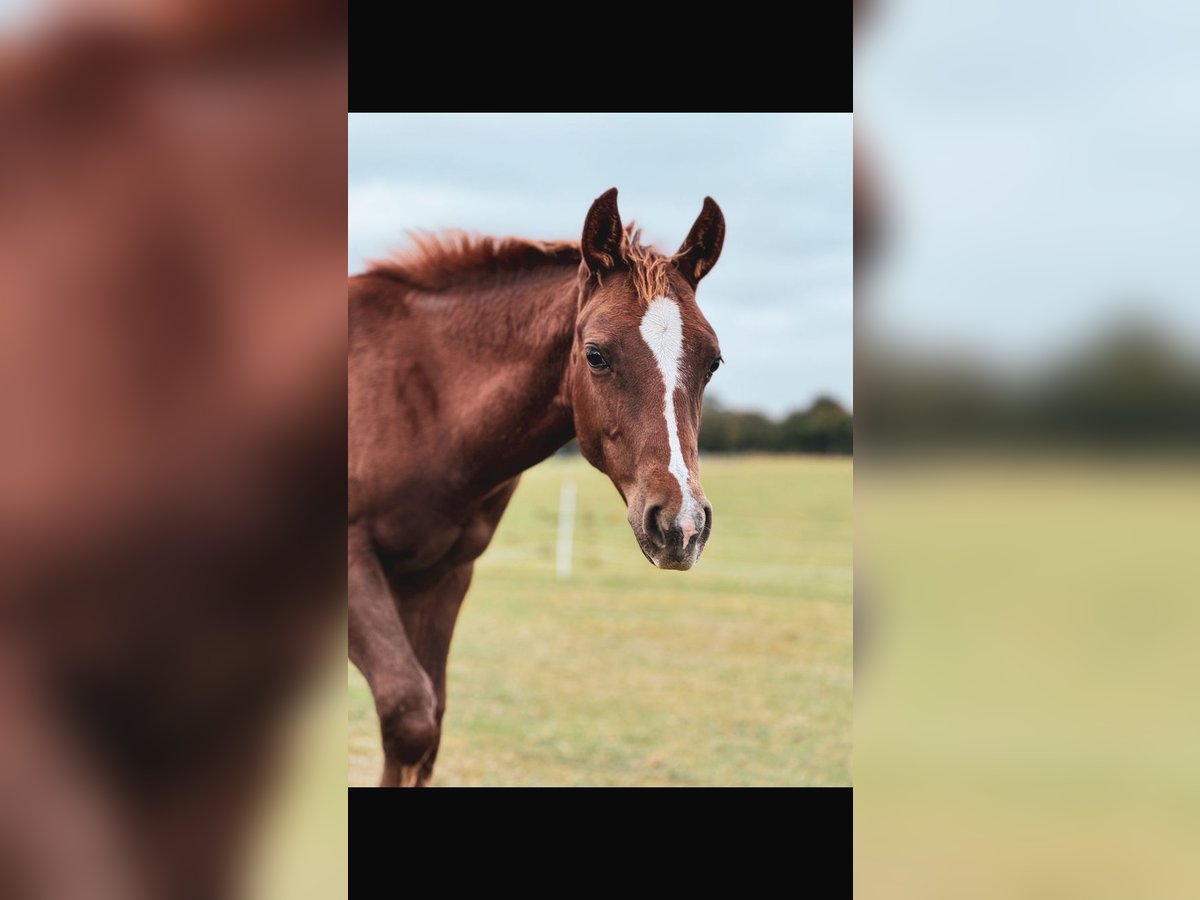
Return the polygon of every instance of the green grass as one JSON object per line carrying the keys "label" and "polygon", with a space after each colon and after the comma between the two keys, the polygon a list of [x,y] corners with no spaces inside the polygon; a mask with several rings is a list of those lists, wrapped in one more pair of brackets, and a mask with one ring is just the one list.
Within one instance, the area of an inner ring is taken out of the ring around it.
{"label": "green grass", "polygon": [[[714,509],[714,532],[699,564],[690,572],[658,572],[643,558],[625,518],[625,506],[607,478],[578,459],[552,459],[526,473],[493,543],[479,563],[458,624],[450,660],[448,707],[435,785],[841,785],[850,783],[852,693],[852,466],[850,460],[797,457],[708,458],[703,461],[703,484]],[[350,784],[374,784],[381,770],[378,727],[366,682],[349,668]],[[554,559],[560,486],[567,480],[578,484],[574,569],[570,582],[556,581]]]}

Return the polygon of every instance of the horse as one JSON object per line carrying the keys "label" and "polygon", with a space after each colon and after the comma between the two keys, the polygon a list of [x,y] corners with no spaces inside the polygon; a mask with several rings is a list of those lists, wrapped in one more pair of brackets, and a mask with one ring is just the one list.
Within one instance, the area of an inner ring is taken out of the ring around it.
{"label": "horse", "polygon": [[[265,847],[262,830],[296,736],[292,716],[344,629],[345,218],[345,38],[296,5],[252,1],[234,10],[188,0],[169,7],[78,6],[12,45],[0,72],[0,614],[0,897],[215,898],[242,895]],[[296,849],[290,835],[270,852]]]}
{"label": "horse", "polygon": [[712,531],[713,513],[699,480],[697,445],[704,389],[722,361],[717,336],[696,303],[695,289],[720,256],[725,232],[724,214],[710,196],[676,254],[667,256],[641,243],[640,230],[622,225],[614,187],[591,203],[579,243],[472,237],[461,232],[413,236],[415,248],[349,279],[348,408],[348,656],[369,683],[379,720],[385,763],[380,786],[427,786],[432,777],[446,704],[446,668],[452,632],[477,559],[488,545],[524,471],[575,439],[588,462],[608,476],[627,505],[629,525],[644,556],[660,569],[687,570],[696,563]]}

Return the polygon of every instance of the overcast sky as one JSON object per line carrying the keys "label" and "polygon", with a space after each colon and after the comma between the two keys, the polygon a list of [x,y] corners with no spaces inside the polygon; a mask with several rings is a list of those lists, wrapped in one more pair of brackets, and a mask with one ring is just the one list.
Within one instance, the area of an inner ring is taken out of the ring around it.
{"label": "overcast sky", "polygon": [[1178,339],[1200,339],[1200,303],[1196,302],[1200,140],[1200,65],[1200,6],[1191,0],[1098,1],[1085,7],[1030,0],[880,0],[866,25],[855,64],[855,115],[864,146],[875,159],[891,223],[888,260],[861,316],[889,336],[924,348],[949,348],[1020,371],[1134,314],[1160,324]]}
{"label": "overcast sky", "polygon": [[852,127],[850,114],[764,115],[471,115],[351,114],[349,124],[349,261],[351,273],[405,243],[405,229],[460,227],[486,234],[577,240],[591,200],[616,185],[623,220],[636,219],[648,240],[666,252],[675,251],[698,214],[706,193],[719,203],[726,217],[727,235],[721,260],[700,285],[698,301],[718,334],[726,364],[709,388],[729,405],[781,414],[827,392],[848,406],[852,400]]}

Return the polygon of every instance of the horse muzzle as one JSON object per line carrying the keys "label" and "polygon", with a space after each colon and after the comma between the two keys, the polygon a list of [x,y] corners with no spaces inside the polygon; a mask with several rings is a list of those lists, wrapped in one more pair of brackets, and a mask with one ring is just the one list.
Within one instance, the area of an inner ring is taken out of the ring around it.
{"label": "horse muzzle", "polygon": [[682,510],[651,501],[641,505],[631,504],[628,519],[644,555],[656,568],[674,570],[688,570],[696,563],[711,533],[712,523],[712,506],[702,497],[691,509]]}

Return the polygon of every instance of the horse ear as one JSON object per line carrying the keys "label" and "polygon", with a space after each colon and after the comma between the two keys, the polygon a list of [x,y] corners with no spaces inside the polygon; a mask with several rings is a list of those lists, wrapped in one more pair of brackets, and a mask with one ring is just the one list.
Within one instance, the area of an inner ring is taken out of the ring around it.
{"label": "horse ear", "polygon": [[618,267],[622,260],[623,228],[617,206],[617,189],[614,187],[605,192],[593,202],[585,220],[581,244],[583,261],[591,273]]}
{"label": "horse ear", "polygon": [[725,232],[725,221],[721,210],[713,198],[705,196],[702,210],[675,257],[676,264],[681,274],[694,288],[699,282],[715,265],[721,253]]}

